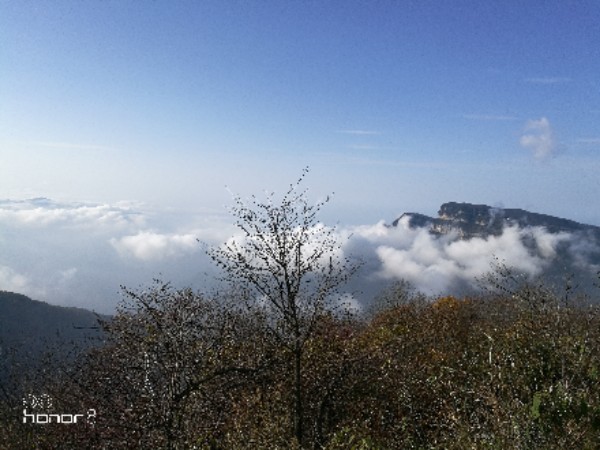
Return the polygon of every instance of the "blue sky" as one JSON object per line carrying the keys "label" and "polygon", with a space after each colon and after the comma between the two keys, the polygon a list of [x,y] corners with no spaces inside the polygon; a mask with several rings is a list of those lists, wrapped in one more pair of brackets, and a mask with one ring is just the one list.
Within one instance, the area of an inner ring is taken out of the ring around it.
{"label": "blue sky", "polygon": [[[219,208],[229,200],[224,184],[241,193],[279,188],[295,178],[305,164],[313,167],[313,190],[337,193],[338,220],[350,222],[389,219],[408,208],[434,214],[441,202],[455,200],[524,207],[600,224],[597,172],[600,144],[600,4],[596,2],[409,2],[169,1],[143,2],[113,1],[57,2],[1,1],[0,6],[0,104],[1,186],[5,197],[49,196],[77,200],[106,201],[127,200]],[[554,145],[543,158],[519,143],[529,121],[547,120]]]}
{"label": "blue sky", "polygon": [[143,205],[169,233],[180,232],[194,220],[221,215],[232,200],[226,188],[243,195],[269,190],[280,191],[298,177],[304,165],[312,167],[307,183],[315,197],[336,192],[323,219],[348,225],[371,224],[383,219],[390,222],[405,210],[434,214],[443,201],[461,201],[527,209],[600,225],[600,4],[596,1],[212,1],[0,1],[0,198],[16,200],[45,196],[59,202]]}

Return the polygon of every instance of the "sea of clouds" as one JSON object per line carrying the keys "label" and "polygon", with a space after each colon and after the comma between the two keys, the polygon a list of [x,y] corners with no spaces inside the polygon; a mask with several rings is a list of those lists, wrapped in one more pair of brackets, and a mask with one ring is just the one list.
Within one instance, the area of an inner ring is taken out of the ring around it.
{"label": "sea of clouds", "polygon": [[[132,288],[149,284],[155,277],[177,285],[208,289],[219,273],[204,252],[205,246],[220,245],[238,233],[229,215],[211,213],[183,214],[150,208],[146,205],[129,203],[97,204],[60,202],[40,198],[18,201],[0,199],[0,290],[17,292],[54,304],[83,307],[110,314],[120,299],[120,285]],[[361,260],[363,266],[348,287],[348,300],[357,304],[364,303],[393,280],[405,279],[419,290],[432,295],[448,293],[475,286],[478,279],[490,271],[494,261],[501,261],[528,277],[538,276],[555,261],[559,250],[567,251],[582,270],[592,273],[600,268],[590,262],[590,257],[600,251],[596,243],[568,233],[550,233],[542,228],[506,227],[501,235],[462,240],[456,235],[434,236],[425,228],[410,228],[406,217],[395,226],[388,226],[384,222],[368,225],[348,227],[339,226],[336,230],[343,254]]]}

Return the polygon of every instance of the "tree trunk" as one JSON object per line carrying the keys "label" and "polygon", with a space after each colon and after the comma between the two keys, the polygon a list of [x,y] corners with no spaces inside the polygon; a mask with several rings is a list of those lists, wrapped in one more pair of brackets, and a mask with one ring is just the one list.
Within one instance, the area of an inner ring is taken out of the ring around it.
{"label": "tree trunk", "polygon": [[303,443],[303,393],[302,388],[301,367],[302,349],[299,341],[297,339],[294,350],[294,409],[293,413],[294,425],[294,434],[300,447],[302,447]]}

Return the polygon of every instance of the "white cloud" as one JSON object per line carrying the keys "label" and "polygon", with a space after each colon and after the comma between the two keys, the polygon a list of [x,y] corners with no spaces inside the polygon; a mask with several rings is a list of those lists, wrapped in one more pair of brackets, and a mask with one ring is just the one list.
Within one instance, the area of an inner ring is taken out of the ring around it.
{"label": "white cloud", "polygon": [[426,228],[409,228],[407,217],[400,220],[396,227],[386,226],[382,223],[354,228],[352,241],[347,244],[348,253],[354,253],[358,250],[367,260],[370,272],[377,278],[386,280],[403,279],[410,281],[417,289],[429,294],[450,293],[455,286],[464,285],[474,285],[475,281],[491,270],[491,265],[496,257],[519,272],[531,277],[538,275],[549,265],[556,256],[557,247],[562,243],[571,239],[571,235],[566,233],[552,234],[541,228],[531,228],[506,227],[501,235],[462,240],[455,234],[440,236],[432,235]]}
{"label": "white cloud", "polygon": [[106,204],[61,203],[43,198],[38,198],[20,201],[8,200],[0,201],[0,221],[14,224],[43,227],[53,224],[60,224],[70,226],[95,226],[104,225],[117,226],[134,225],[138,226],[144,224],[144,218],[142,214],[134,211],[126,206],[113,206]]}
{"label": "white cloud", "polygon": [[65,270],[60,271],[60,278],[61,282],[65,283],[71,281],[76,275],[79,269],[75,268],[70,268]]}
{"label": "white cloud", "polygon": [[340,310],[338,312],[355,314],[359,313],[363,310],[363,306],[360,302],[356,297],[349,293],[344,293],[337,296],[333,300],[334,305]]}
{"label": "white cloud", "polygon": [[[600,255],[600,243],[584,233],[584,234],[575,234],[568,249],[568,250],[576,266],[580,269],[595,275],[600,273],[600,264],[594,264],[589,262],[592,260],[598,261],[597,255]],[[596,254],[596,258],[592,257]]]}
{"label": "white cloud", "polygon": [[[2,248],[0,263],[0,288],[20,292],[40,300],[94,308],[109,312],[118,300],[119,285],[133,286],[147,282],[157,275],[173,282],[205,288],[211,283],[216,270],[196,238],[210,245],[217,245],[234,236],[234,241],[244,241],[236,227],[222,216],[208,215],[170,215],[160,211],[146,212],[138,205],[102,205],[58,203],[45,199],[24,201],[0,201],[0,244]],[[454,287],[467,285],[490,270],[494,256],[520,271],[532,276],[538,274],[556,257],[558,248],[566,247],[568,251],[581,256],[581,266],[586,267],[588,256],[574,246],[574,238],[567,234],[551,234],[540,228],[505,228],[503,235],[462,241],[455,233],[441,237],[432,235],[425,229],[410,228],[408,217],[404,217],[394,226],[388,226],[383,221],[372,225],[332,229],[319,223],[313,231],[318,246],[319,236],[332,231],[343,245],[333,257],[359,256],[365,263],[347,290],[355,293],[354,297],[343,297],[355,307],[355,300],[369,301],[387,280],[403,278],[413,283],[418,289],[431,294],[451,292]],[[581,249],[591,252],[589,245],[585,247],[582,239]],[[304,251],[308,252],[314,248],[307,245]]]}
{"label": "white cloud", "polygon": [[145,261],[152,261],[175,257],[194,252],[198,250],[199,246],[196,236],[192,234],[164,234],[148,231],[141,231],[134,235],[126,236],[119,239],[114,238],[110,240],[111,245],[118,251],[121,256],[132,257]]}
{"label": "white cloud", "polygon": [[531,151],[535,159],[539,161],[545,160],[553,156],[557,149],[557,143],[551,126],[547,118],[543,117],[538,120],[529,120],[525,125],[524,134],[521,136],[520,141],[521,146]]}
{"label": "white cloud", "polygon": [[46,291],[33,283],[29,276],[18,272],[9,266],[0,265],[0,290],[19,293],[35,298],[39,298],[45,295]]}
{"label": "white cloud", "polygon": [[27,277],[23,275],[18,273],[11,268],[6,266],[0,266],[0,290],[16,292],[21,292],[27,289],[29,281]]}
{"label": "white cloud", "polygon": [[409,226],[410,217],[406,216],[400,219],[396,227],[389,227],[383,220],[374,225],[370,225],[360,226],[353,228],[353,233],[367,240],[372,243],[375,243],[397,247],[405,248],[410,245],[420,231]]}
{"label": "white cloud", "polygon": [[[307,232],[309,236],[309,240],[302,245],[301,251],[304,258],[309,258],[321,251],[318,249],[327,248],[331,250],[323,253],[317,261],[322,267],[326,267],[330,258],[342,260],[344,257],[344,250],[341,244],[346,241],[349,235],[349,231],[330,227],[318,222],[308,229],[303,231],[301,227],[297,227],[293,229],[292,234],[297,237],[303,232]],[[224,249],[227,247],[247,250],[247,258],[257,265],[264,266],[264,261],[258,257],[250,245],[252,241],[238,229],[233,229],[233,232],[221,247]],[[267,243],[274,248],[277,245],[272,235],[265,234],[265,242],[260,239],[255,239],[254,241],[257,247],[261,248]],[[334,243],[340,243],[339,247]]]}
{"label": "white cloud", "polygon": [[472,279],[480,276],[489,271],[492,255],[519,271],[530,276],[538,275],[542,270],[544,262],[540,257],[528,249],[522,241],[524,231],[516,227],[507,227],[500,236],[491,236],[485,239],[481,238],[474,238],[470,240],[462,240],[451,243],[446,250],[446,255],[458,264],[462,269],[461,276]]}
{"label": "white cloud", "polygon": [[[26,200],[0,200],[0,288],[22,293],[36,299],[64,305],[73,305],[111,312],[119,298],[119,285],[133,286],[146,283],[156,276],[184,285],[206,284],[212,270],[195,237],[209,244],[223,241],[231,235],[233,226],[223,221],[223,216],[205,213],[188,213],[150,209],[143,205],[127,202],[104,204],[61,202],[43,198]],[[145,264],[131,264],[142,260]]]}
{"label": "white cloud", "polygon": [[537,249],[541,257],[547,259],[551,259],[556,257],[556,250],[559,244],[563,242],[572,241],[574,237],[570,234],[565,232],[557,233],[548,233],[543,227],[533,227],[528,230],[536,242]]}

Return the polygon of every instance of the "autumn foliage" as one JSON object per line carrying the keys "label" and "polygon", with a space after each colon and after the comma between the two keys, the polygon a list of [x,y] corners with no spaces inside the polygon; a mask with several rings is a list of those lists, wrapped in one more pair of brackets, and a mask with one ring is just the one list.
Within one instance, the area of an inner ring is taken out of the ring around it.
{"label": "autumn foliage", "polygon": [[[410,296],[367,317],[323,313],[303,350],[303,377],[305,437],[304,448],[331,449],[474,448],[595,448],[600,439],[600,315],[598,309],[581,302],[571,305],[541,289],[527,290],[511,296],[490,294],[475,298]],[[93,406],[98,413],[94,424],[22,424],[21,406],[6,397],[2,405],[1,448],[187,448],[220,449],[299,448],[290,423],[294,399],[292,352],[279,344],[269,327],[269,318],[233,308],[230,303],[159,283],[141,292],[126,291],[126,300],[114,320],[105,324],[107,341],[37,389],[43,389],[64,410],[82,411]]]}

